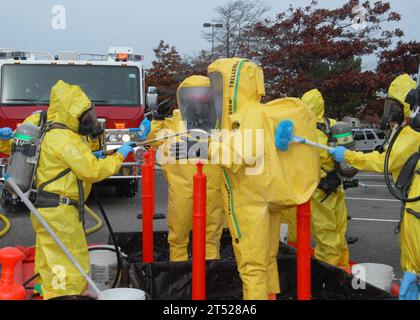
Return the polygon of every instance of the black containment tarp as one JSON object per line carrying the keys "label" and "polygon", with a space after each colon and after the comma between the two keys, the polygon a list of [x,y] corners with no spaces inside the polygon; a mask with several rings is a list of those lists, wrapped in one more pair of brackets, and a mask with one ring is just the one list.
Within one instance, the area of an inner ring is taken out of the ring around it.
{"label": "black containment tarp", "polygon": [[[149,298],[165,300],[184,300],[191,299],[192,277],[192,261],[182,262],[169,262],[169,249],[167,239],[167,232],[154,232],[154,241],[155,263],[142,263],[141,233],[116,233],[117,244],[128,257],[125,260],[122,277],[122,286],[128,286],[138,288],[146,292]],[[312,298],[317,300],[338,299],[350,300],[361,299],[394,299],[390,294],[371,285],[362,283],[342,270],[324,263],[312,258],[311,264],[312,288]],[[234,257],[229,233],[225,229],[221,242],[221,259],[207,261],[207,299],[223,300],[242,299],[242,284],[237,269]],[[284,244],[280,244],[278,263],[282,293],[278,295],[278,299],[296,299],[297,294],[296,277],[296,250]]]}

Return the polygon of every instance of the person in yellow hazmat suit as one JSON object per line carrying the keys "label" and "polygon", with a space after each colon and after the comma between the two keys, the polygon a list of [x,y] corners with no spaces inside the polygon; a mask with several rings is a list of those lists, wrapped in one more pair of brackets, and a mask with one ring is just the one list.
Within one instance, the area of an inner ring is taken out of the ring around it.
{"label": "person in yellow hazmat suit", "polygon": [[[89,258],[86,238],[81,219],[82,203],[86,200],[90,192],[92,183],[98,182],[116,173],[120,168],[124,159],[133,150],[129,144],[121,146],[115,154],[104,159],[98,159],[93,155],[91,150],[83,141],[82,136],[90,136],[95,137],[101,133],[96,117],[94,106],[79,86],[70,85],[60,80],[52,87],[49,110],[47,119],[50,124],[42,141],[35,181],[37,192],[35,206],[87,273],[89,272]],[[32,216],[32,221],[36,236],[35,272],[39,273],[44,298],[49,299],[57,296],[82,294],[86,288],[86,282],[83,277],[71,263],[36,219]]]}
{"label": "person in yellow hazmat suit", "polygon": [[[179,109],[174,110],[172,117],[165,118],[166,109],[157,110],[153,115],[154,119],[144,119],[140,126],[142,134],[141,140],[152,139],[160,135],[182,132],[187,130],[200,128],[210,132],[216,125],[216,116],[214,106],[211,102],[210,83],[208,77],[198,76],[189,76],[179,86],[177,92],[177,101]],[[171,261],[188,261],[187,247],[189,242],[189,235],[192,228],[193,200],[193,177],[197,171],[195,160],[184,163],[162,163],[162,168],[168,183],[168,238]],[[207,164],[203,166],[207,181],[206,255],[206,259],[220,259],[220,240],[223,229],[224,217],[222,204],[220,200],[221,196],[221,168],[217,165]],[[160,150],[166,150],[169,143],[160,145]]]}
{"label": "person in yellow hazmat suit", "polygon": [[[10,154],[10,150],[12,142],[13,135],[13,131],[10,127],[0,128],[0,153]],[[28,123],[32,124],[41,128],[47,125],[47,110],[41,111],[43,110],[39,110],[34,112],[23,121],[23,125]],[[90,146],[93,151],[99,150],[99,143],[98,139],[90,137],[86,137],[86,143]]]}
{"label": "person in yellow hazmat suit", "polygon": [[[326,150],[318,149],[321,165],[321,182],[311,198],[311,234],[316,239],[315,254],[315,258],[345,270],[349,272],[349,252],[346,239],[347,223],[347,210],[345,198],[345,192],[340,178],[337,171],[334,159]],[[305,93],[301,99],[317,117],[317,129],[318,143],[328,146],[334,139],[331,132],[331,128],[336,122],[334,119],[330,119],[324,116],[325,109],[324,100],[320,91],[315,88]],[[334,186],[326,189],[322,187],[328,185]]]}
{"label": "person in yellow hazmat suit", "polygon": [[[385,173],[387,184],[392,194],[402,202],[402,215],[400,224],[396,230],[400,232],[401,266],[404,273],[400,289],[400,299],[419,299],[419,288],[417,277],[420,272],[420,154],[420,109],[419,105],[420,88],[416,88],[416,83],[409,75],[405,74],[396,78],[391,84],[389,88],[384,110],[383,123],[398,124],[399,128],[392,138],[389,144],[382,153],[376,151],[369,153],[350,151],[342,147],[338,147],[331,151],[336,161],[345,162],[360,170],[364,170],[374,172]],[[400,192],[395,192],[389,182],[388,172],[392,174],[393,179]]]}
{"label": "person in yellow hazmat suit", "polygon": [[[232,242],[240,276],[243,283],[243,299],[256,299],[265,300],[280,292],[279,276],[277,266],[281,212],[284,208],[308,202],[319,181],[319,158],[316,150],[301,144],[292,145],[288,152],[282,153],[276,149],[274,134],[279,121],[289,118],[295,122],[295,134],[311,139],[316,139],[316,120],[314,115],[306,108],[301,100],[291,98],[275,100],[265,105],[261,104],[261,98],[265,93],[263,72],[261,68],[249,60],[237,58],[217,59],[208,68],[208,73],[211,83],[218,122],[219,134],[213,134],[209,146],[209,162],[221,164],[223,176],[222,199],[227,210],[228,224],[232,237]],[[177,154],[179,150],[186,147],[180,142],[173,146],[172,154]]]}

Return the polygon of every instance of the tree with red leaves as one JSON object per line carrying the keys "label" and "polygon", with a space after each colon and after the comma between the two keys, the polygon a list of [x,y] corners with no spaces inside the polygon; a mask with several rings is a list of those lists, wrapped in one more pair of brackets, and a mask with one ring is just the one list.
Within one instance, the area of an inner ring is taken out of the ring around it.
{"label": "tree with red leaves", "polygon": [[161,40],[158,46],[154,50],[156,58],[152,63],[152,67],[146,70],[146,86],[156,86],[159,94],[159,102],[164,100],[170,97],[172,105],[176,105],[176,91],[179,84],[186,76],[187,71],[185,65],[175,47],[168,44]]}
{"label": "tree with red leaves", "polygon": [[382,52],[378,55],[379,59],[379,62],[377,67],[377,71],[384,74],[388,76],[387,81],[388,82],[392,81],[395,77],[403,73],[407,73],[411,75],[417,75],[419,66],[420,58],[420,43],[415,41],[411,41],[406,43],[399,41],[394,49],[390,50],[386,50]]}
{"label": "tree with red leaves", "polygon": [[191,56],[186,56],[183,60],[190,75],[198,75],[207,76],[207,68],[212,62],[212,56],[211,52],[205,50],[201,50],[199,53]]}
{"label": "tree with red leaves", "polygon": [[[318,88],[324,95],[328,115],[340,119],[346,115],[360,115],[368,104],[377,99],[378,92],[385,90],[394,76],[399,73],[413,71],[414,67],[418,68],[418,60],[409,57],[401,61],[400,56],[416,54],[418,59],[418,43],[405,44],[400,42],[395,50],[390,50],[393,41],[403,36],[402,29],[383,30],[382,26],[384,21],[400,21],[400,14],[391,11],[390,3],[379,1],[372,3],[368,1],[351,0],[338,9],[319,9],[317,1],[312,1],[307,7],[301,8],[290,7],[287,11],[277,15],[275,20],[265,20],[247,31],[253,37],[252,46],[248,47],[248,56],[259,62],[264,68],[268,95],[270,99],[285,96],[299,97],[307,90]],[[377,72],[363,70],[361,57],[379,55],[380,61]]]}

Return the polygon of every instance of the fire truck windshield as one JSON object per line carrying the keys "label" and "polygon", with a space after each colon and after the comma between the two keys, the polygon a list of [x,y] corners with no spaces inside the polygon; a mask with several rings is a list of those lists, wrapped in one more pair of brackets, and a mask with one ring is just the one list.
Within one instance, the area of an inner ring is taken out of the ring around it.
{"label": "fire truck windshield", "polygon": [[1,105],[48,105],[51,88],[58,80],[62,80],[68,83],[78,85],[82,88],[89,98],[98,106],[140,106],[140,84],[139,69],[134,66],[114,66],[92,65],[71,65],[39,64],[4,64],[1,70]]}

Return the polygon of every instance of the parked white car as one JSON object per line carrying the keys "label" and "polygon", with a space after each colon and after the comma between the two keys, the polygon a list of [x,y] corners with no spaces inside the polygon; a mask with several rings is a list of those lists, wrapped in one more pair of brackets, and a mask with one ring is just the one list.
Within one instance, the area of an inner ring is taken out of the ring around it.
{"label": "parked white car", "polygon": [[355,150],[359,151],[368,152],[381,149],[379,148],[385,143],[386,137],[383,131],[376,129],[366,128],[360,129],[353,129],[353,138],[355,142]]}

